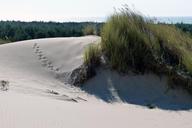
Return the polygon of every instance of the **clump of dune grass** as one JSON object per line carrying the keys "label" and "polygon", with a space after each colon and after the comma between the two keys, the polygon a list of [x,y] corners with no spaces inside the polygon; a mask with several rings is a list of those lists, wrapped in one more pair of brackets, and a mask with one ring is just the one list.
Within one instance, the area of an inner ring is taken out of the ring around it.
{"label": "clump of dune grass", "polygon": [[153,66],[157,65],[166,65],[171,66],[174,68],[185,70],[192,73],[192,38],[187,34],[176,28],[174,25],[156,24],[152,21],[138,13],[129,9],[129,8],[125,7],[119,11],[114,13],[107,21],[103,28],[102,33],[102,40],[101,45],[102,49],[108,58],[112,67],[120,71],[126,72],[130,68],[134,68],[140,71],[142,71]]}
{"label": "clump of dune grass", "polygon": [[192,39],[190,35],[181,31],[173,25],[160,24],[156,24],[151,20],[143,16],[137,12],[131,10],[127,7],[126,7],[116,12],[108,18],[107,22],[104,24],[101,35],[101,45],[92,45],[85,51],[84,58],[84,63],[95,63],[99,61],[101,54],[107,58],[108,62],[112,68],[118,71],[126,73],[130,70],[136,71],[139,73],[143,73],[146,71],[152,71],[155,73],[163,73],[169,76],[169,83],[173,83],[175,85],[180,85],[187,89],[188,91],[192,93]]}
{"label": "clump of dune grass", "polygon": [[96,70],[95,70],[98,65],[99,67],[100,62],[101,52],[101,48],[99,43],[96,42],[91,44],[86,48],[85,47],[84,56],[83,54],[84,63],[85,64],[83,64],[79,67],[74,70],[70,73],[70,78],[68,79],[68,83],[69,83],[76,86],[80,86],[86,81],[96,75]]}
{"label": "clump of dune grass", "polygon": [[83,32],[84,35],[96,35],[97,31],[96,33],[96,27],[93,25],[88,25],[84,27]]}
{"label": "clump of dune grass", "polygon": [[117,70],[121,72],[126,72],[133,69],[136,71],[143,73],[150,70],[156,73],[163,73],[169,76],[171,81],[175,84],[181,85],[186,88],[191,92],[192,92],[192,45],[192,38],[187,34],[178,29],[173,25],[160,24],[156,24],[148,18],[145,17],[140,14],[126,7],[110,16],[104,26],[102,30],[101,39],[102,37],[101,45],[101,49],[103,54],[107,57],[112,68]]}
{"label": "clump of dune grass", "polygon": [[[158,41],[157,43],[161,45],[161,56],[162,56],[169,61],[169,65],[170,64],[175,68],[182,70],[184,70],[189,73],[192,73],[192,38],[188,34],[183,32],[179,29],[172,25],[158,24],[149,24],[148,26],[150,30],[154,35],[157,39]],[[167,54],[165,50],[167,50],[168,53]],[[172,58],[170,59],[169,57],[171,56]]]}
{"label": "clump of dune grass", "polygon": [[102,33],[102,44],[101,42],[102,49],[106,54],[109,59],[112,66],[114,68],[120,71],[125,72],[130,68],[134,68],[139,70],[142,71],[149,65],[155,61],[155,56],[158,56],[159,52],[159,44],[156,43],[156,38],[151,36],[151,39],[150,37],[150,33],[148,29],[148,24],[151,24],[151,21],[148,21],[142,16],[135,12],[130,10],[129,8],[125,8],[120,10],[120,12],[116,12],[108,19],[106,24],[104,25]]}
{"label": "clump of dune grass", "polygon": [[84,64],[88,65],[92,64],[90,65],[96,65],[94,66],[99,65],[100,61],[101,52],[101,48],[99,43],[94,43],[92,44],[91,44],[85,49],[84,54]]}

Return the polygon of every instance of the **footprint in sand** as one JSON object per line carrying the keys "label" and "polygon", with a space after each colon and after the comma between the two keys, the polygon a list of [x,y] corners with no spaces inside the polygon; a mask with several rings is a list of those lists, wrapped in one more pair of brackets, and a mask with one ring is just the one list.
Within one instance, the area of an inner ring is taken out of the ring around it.
{"label": "footprint in sand", "polygon": [[48,61],[47,59],[42,59],[41,61],[42,63],[47,65]]}
{"label": "footprint in sand", "polygon": [[44,56],[42,54],[38,54],[38,58],[39,56],[40,58]]}
{"label": "footprint in sand", "polygon": [[33,46],[34,51],[38,58],[38,60],[40,60],[42,66],[47,68],[48,70],[53,71],[56,73],[57,73],[61,70],[58,68],[53,66],[52,62],[48,60],[46,56],[42,54],[44,53],[42,52],[44,51],[40,50],[40,47],[36,42]]}
{"label": "footprint in sand", "polygon": [[47,66],[47,63],[41,63],[42,66],[45,67]]}
{"label": "footprint in sand", "polygon": [[58,71],[61,69],[57,68],[55,70],[56,72],[60,72]]}
{"label": "footprint in sand", "polygon": [[53,70],[53,67],[54,66],[50,65],[47,67],[51,70]]}
{"label": "footprint in sand", "polygon": [[37,53],[41,54],[44,52],[40,51]]}
{"label": "footprint in sand", "polygon": [[34,43],[33,48],[34,50],[36,48],[37,44],[38,43]]}
{"label": "footprint in sand", "polygon": [[35,53],[38,54],[39,50],[37,49],[36,48]]}
{"label": "footprint in sand", "polygon": [[48,59],[44,56],[43,55],[41,59],[43,60]]}

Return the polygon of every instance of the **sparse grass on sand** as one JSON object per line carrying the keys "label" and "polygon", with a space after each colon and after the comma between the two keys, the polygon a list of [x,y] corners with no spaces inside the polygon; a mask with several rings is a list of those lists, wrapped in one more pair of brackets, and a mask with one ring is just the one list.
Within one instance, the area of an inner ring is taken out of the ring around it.
{"label": "sparse grass on sand", "polygon": [[84,27],[83,32],[84,35],[97,35],[96,28],[94,25],[88,25]]}
{"label": "sparse grass on sand", "polygon": [[91,44],[85,49],[84,54],[84,63],[87,64],[91,64],[98,65],[100,60],[101,53],[101,49],[100,44]]}
{"label": "sparse grass on sand", "polygon": [[191,78],[192,70],[192,38],[187,34],[178,29],[173,25],[160,24],[156,24],[149,19],[144,17],[140,14],[129,9],[126,7],[110,16],[103,28],[101,36],[102,39],[101,44],[101,48],[91,46],[85,53],[84,59],[86,63],[97,61],[101,51],[103,55],[107,57],[112,68],[125,73],[131,69],[144,73],[145,71],[150,70],[156,73],[165,73],[169,75],[173,82],[178,82],[176,84],[181,84],[191,92],[192,92],[192,82]]}

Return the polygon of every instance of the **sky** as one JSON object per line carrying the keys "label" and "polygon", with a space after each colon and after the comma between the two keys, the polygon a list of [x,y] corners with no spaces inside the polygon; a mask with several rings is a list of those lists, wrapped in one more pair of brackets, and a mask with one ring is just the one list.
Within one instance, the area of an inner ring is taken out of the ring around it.
{"label": "sky", "polygon": [[133,8],[138,11],[147,16],[159,17],[162,16],[192,16],[192,0],[0,0],[0,20],[10,20],[33,21],[56,21],[60,22],[67,21],[73,21],[96,20],[94,19],[101,20],[107,17],[114,12],[114,8],[118,9],[119,8],[126,4],[131,8]]}

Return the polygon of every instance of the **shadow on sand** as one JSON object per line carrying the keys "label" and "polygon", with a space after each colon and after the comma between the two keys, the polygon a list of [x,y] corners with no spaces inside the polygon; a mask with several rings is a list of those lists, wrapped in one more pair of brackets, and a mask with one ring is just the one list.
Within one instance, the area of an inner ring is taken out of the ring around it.
{"label": "shadow on sand", "polygon": [[122,102],[126,103],[139,105],[143,106],[147,106],[152,105],[161,109],[170,110],[188,110],[192,109],[192,96],[188,94],[185,90],[181,89],[168,89],[167,79],[168,78],[164,76],[160,78],[160,77],[150,73],[149,74],[141,75],[137,75],[131,74],[126,76],[122,76],[117,73],[116,72],[102,69],[99,69],[96,76],[92,79],[87,82],[82,86],[82,90],[83,90],[92,95],[94,95],[98,98],[103,100],[104,101],[109,103],[118,102]]}

